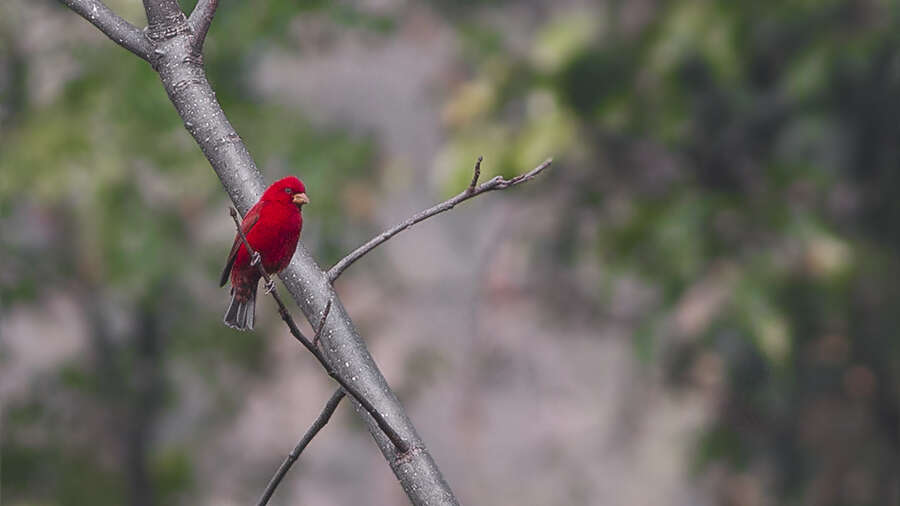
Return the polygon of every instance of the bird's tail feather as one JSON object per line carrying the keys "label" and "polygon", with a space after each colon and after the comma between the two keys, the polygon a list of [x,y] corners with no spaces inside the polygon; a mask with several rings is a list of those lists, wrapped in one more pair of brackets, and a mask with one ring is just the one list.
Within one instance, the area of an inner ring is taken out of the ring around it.
{"label": "bird's tail feather", "polygon": [[230,327],[242,331],[253,330],[255,315],[256,290],[253,290],[248,297],[239,299],[235,293],[232,293],[231,301],[226,311],[224,318],[224,323]]}

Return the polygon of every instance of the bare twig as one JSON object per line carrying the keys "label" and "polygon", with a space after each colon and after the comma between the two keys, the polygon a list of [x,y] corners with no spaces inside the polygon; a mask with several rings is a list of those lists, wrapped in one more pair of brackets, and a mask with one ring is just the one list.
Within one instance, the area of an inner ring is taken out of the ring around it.
{"label": "bare twig", "polygon": [[345,392],[341,389],[337,389],[326,404],[322,411],[314,422],[306,432],[296,446],[285,459],[268,484],[259,501],[257,506],[265,506],[284,477],[291,467],[296,461],[309,443],[328,422],[341,401],[345,397]]}
{"label": "bare twig", "polygon": [[[268,484],[258,503],[261,506],[265,506],[289,469],[298,458],[305,448],[317,434],[327,423],[345,394],[343,388],[338,388],[329,400],[316,420],[293,450],[286,458]],[[318,347],[318,343],[332,305],[330,299],[319,322],[312,341],[314,346]]]}
{"label": "bare twig", "polygon": [[331,299],[327,303],[314,335],[312,342],[314,346],[318,348],[319,341],[327,318],[330,312],[332,304]]}
{"label": "bare twig", "polygon": [[200,0],[196,5],[188,20],[193,32],[193,38],[191,42],[191,47],[193,52],[198,55],[202,53],[203,45],[217,8],[218,0]]}
{"label": "bare twig", "polygon": [[483,156],[479,156],[475,164],[473,172],[473,176],[469,186],[466,192],[470,193],[474,192],[477,184],[480,177],[481,169],[481,164],[483,160]]}
{"label": "bare twig", "polygon": [[58,0],[67,6],[92,24],[113,41],[143,59],[149,62],[151,57],[152,47],[150,43],[144,36],[141,30],[111,11],[101,0]]}
{"label": "bare twig", "polygon": [[398,224],[370,240],[337,262],[327,273],[329,281],[333,283],[347,267],[366,254],[399,233],[428,218],[451,209],[462,202],[486,192],[497,190],[502,190],[534,178],[552,163],[552,159],[548,159],[530,171],[508,180],[500,176],[496,176],[483,184],[476,186],[480,172],[481,156],[475,165],[472,181],[467,189],[450,199],[444,202],[422,211],[403,222]]}
{"label": "bare twig", "polygon": [[[292,335],[312,353],[331,377],[368,412],[384,433],[392,442],[399,453],[405,453],[409,451],[409,444],[390,425],[384,417],[357,389],[338,374],[317,346],[304,336],[297,326],[284,304],[275,286],[274,282],[263,266],[263,262],[259,260],[256,264],[259,271],[266,282],[267,288],[278,306],[278,311],[282,319],[287,325]],[[240,225],[237,211],[232,207],[230,213],[233,219],[244,246],[252,258],[259,254],[251,247]],[[326,315],[323,311],[323,322]],[[321,328],[317,334],[321,332]]]}

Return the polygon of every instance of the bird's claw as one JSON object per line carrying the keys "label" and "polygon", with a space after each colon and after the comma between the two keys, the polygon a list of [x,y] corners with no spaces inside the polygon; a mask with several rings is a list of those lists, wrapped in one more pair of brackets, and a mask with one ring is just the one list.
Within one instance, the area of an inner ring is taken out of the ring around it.
{"label": "bird's claw", "polygon": [[261,256],[258,251],[257,253],[255,250],[252,254],[251,259],[251,266],[257,266],[261,261]]}
{"label": "bird's claw", "polygon": [[265,283],[265,294],[269,294],[273,292],[276,288],[274,279],[271,279],[266,282]]}

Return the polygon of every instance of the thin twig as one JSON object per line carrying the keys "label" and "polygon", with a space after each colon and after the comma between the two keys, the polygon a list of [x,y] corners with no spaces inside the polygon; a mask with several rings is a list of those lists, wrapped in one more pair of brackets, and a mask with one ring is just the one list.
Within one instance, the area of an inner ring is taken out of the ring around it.
{"label": "thin twig", "polygon": [[490,180],[480,185],[475,185],[480,174],[481,156],[475,166],[472,182],[463,192],[444,202],[422,211],[373,238],[337,262],[327,273],[329,281],[333,283],[347,267],[366,254],[399,233],[428,218],[451,209],[462,202],[486,192],[497,190],[502,190],[534,178],[552,163],[552,159],[548,159],[530,171],[508,180],[500,176],[496,176]]}
{"label": "thin twig", "polygon": [[[287,325],[292,335],[311,352],[321,364],[327,373],[331,377],[352,397],[365,409],[388,438],[392,442],[399,453],[406,453],[409,449],[409,445],[393,428],[384,417],[356,388],[341,377],[326,359],[321,350],[302,334],[284,304],[278,293],[273,281],[263,266],[263,261],[258,261],[257,267],[266,283],[267,289],[276,302],[280,316]],[[259,254],[251,247],[240,225],[237,211],[232,207],[230,213],[233,219],[244,246],[252,258]]]}
{"label": "thin twig", "polygon": [[202,48],[216,11],[218,0],[200,0],[196,5],[188,20],[188,22],[192,29],[193,35],[191,43],[191,48],[193,53],[198,55],[202,54]]}
{"label": "thin twig", "polygon": [[470,193],[474,192],[477,184],[480,177],[481,168],[481,164],[483,160],[483,156],[479,156],[475,164],[473,172],[473,176],[467,191]]}
{"label": "thin twig", "polygon": [[330,312],[332,305],[332,301],[328,300],[325,308],[314,335],[312,342],[314,347],[318,348],[319,341],[328,315]]}
{"label": "thin twig", "polygon": [[58,0],[67,6],[92,24],[113,41],[141,58],[149,62],[151,57],[152,47],[150,43],[144,36],[141,30],[116,14],[111,10],[100,0]]}
{"label": "thin twig", "polygon": [[306,432],[296,446],[285,459],[268,484],[259,501],[257,506],[265,506],[286,474],[299,457],[306,447],[323,427],[327,424],[332,415],[345,395],[345,392],[341,389],[337,389],[326,404],[322,411],[314,422]]}
{"label": "thin twig", "polygon": [[[328,422],[332,414],[345,395],[344,389],[339,387],[329,400],[318,417],[294,449],[286,458],[268,484],[258,503],[259,506],[265,506],[290,468],[311,441]],[[313,338],[313,346],[318,347],[319,340],[332,306],[333,301],[329,300],[321,317]]]}

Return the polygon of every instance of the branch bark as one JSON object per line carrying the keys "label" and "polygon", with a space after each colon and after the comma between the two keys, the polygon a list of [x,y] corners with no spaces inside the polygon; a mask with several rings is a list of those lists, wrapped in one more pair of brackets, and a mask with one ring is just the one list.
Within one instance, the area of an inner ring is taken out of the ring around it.
{"label": "branch bark", "polygon": [[218,4],[218,0],[200,0],[196,5],[188,20],[188,22],[192,29],[193,35],[192,48],[195,54],[202,54],[202,50],[205,39],[212,22]]}
{"label": "branch bark", "polygon": [[[279,276],[309,321],[317,321],[329,300],[333,301],[332,314],[321,337],[323,354],[341,377],[356,377],[354,384],[408,444],[410,450],[401,454],[368,414],[354,403],[411,502],[416,505],[459,504],[400,403],[379,370],[325,273],[301,243],[288,267]],[[178,114],[210,163],[236,208],[244,215],[261,195],[265,186],[261,175],[242,140],[224,114],[206,77],[201,58],[194,53],[192,28],[174,0],[143,0],[149,23],[147,38],[151,49],[149,58]],[[88,0],[60,0],[75,3]],[[86,11],[74,10],[85,17]]]}
{"label": "branch bark", "polygon": [[164,26],[169,25],[175,22],[184,15],[179,5],[177,0],[143,0],[146,15],[151,29],[153,25]]}
{"label": "branch bark", "polygon": [[333,282],[341,275],[344,270],[357,260],[394,236],[420,222],[433,216],[451,209],[460,203],[484,193],[491,191],[507,189],[520,183],[531,180],[552,164],[552,159],[548,159],[530,171],[508,180],[498,176],[476,187],[480,172],[480,167],[483,157],[479,157],[474,167],[473,178],[468,188],[454,197],[437,205],[422,211],[373,238],[337,262],[327,273],[329,281]]}

